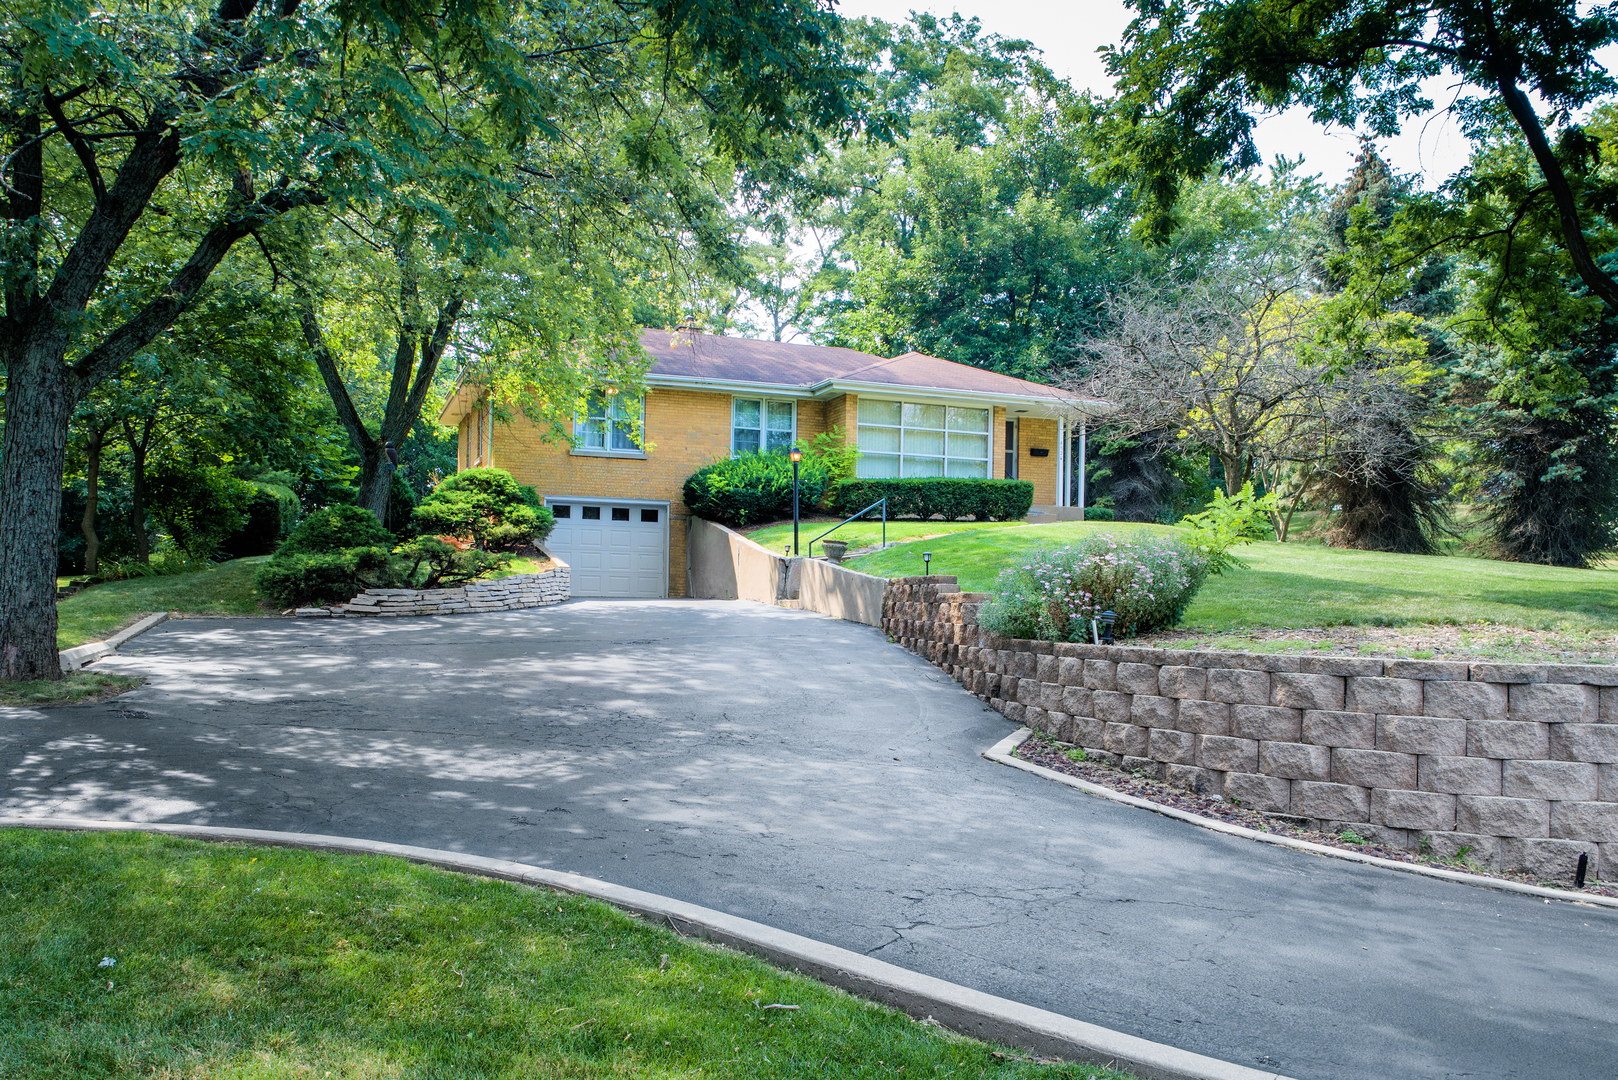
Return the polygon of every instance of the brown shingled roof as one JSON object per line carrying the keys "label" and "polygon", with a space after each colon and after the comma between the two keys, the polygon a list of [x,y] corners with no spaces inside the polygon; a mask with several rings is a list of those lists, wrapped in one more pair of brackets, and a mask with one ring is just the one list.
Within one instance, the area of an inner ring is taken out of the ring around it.
{"label": "brown shingled roof", "polygon": [[1063,397],[1052,387],[915,352],[888,359],[850,349],[719,336],[678,328],[670,330],[650,329],[642,331],[639,342],[654,359],[650,374],[723,381],[752,382],[809,388],[832,380],[1016,396]]}

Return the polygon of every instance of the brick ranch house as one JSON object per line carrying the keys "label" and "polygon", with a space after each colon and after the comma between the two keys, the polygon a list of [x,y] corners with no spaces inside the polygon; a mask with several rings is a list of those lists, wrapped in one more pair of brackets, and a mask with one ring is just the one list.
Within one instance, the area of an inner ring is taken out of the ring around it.
{"label": "brick ranch house", "polygon": [[[496,423],[482,390],[466,383],[458,388],[439,415],[440,423],[459,428],[458,468],[497,466],[538,491],[558,519],[547,545],[572,567],[573,596],[676,597],[687,595],[685,479],[699,467],[731,453],[783,450],[794,441],[838,427],[860,450],[859,477],[933,476],[1017,478],[1033,482],[1035,508],[1046,513],[1083,504],[1084,421],[1106,406],[1060,394],[1055,388],[914,352],[889,359],[848,349],[713,336],[684,328],[643,330],[639,343],[652,358],[644,396],[592,394],[587,411],[572,421],[573,440],[544,441],[544,432],[519,413],[510,423]],[[644,407],[640,441],[630,421]]]}

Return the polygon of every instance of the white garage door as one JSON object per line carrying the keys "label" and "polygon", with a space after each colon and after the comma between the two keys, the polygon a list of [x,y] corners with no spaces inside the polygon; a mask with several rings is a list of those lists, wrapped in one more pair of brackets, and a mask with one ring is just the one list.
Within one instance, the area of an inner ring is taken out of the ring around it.
{"label": "white garage door", "polygon": [[556,516],[555,528],[545,545],[571,567],[571,594],[576,597],[620,597],[661,598],[667,596],[668,568],[668,504],[664,502],[588,499],[565,496],[547,496],[546,502]]}

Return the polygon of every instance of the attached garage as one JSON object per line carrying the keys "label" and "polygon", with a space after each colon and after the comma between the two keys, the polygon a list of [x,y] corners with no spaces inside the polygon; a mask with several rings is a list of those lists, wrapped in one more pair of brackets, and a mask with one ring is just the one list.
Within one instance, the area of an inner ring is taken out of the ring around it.
{"label": "attached garage", "polygon": [[573,597],[665,598],[668,594],[669,530],[669,502],[549,496],[545,500],[555,515],[555,528],[545,545],[570,566]]}

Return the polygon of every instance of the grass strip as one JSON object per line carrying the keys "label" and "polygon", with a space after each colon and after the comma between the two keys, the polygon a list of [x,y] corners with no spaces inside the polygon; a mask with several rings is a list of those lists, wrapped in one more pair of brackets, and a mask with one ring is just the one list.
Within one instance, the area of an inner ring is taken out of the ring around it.
{"label": "grass strip", "polygon": [[0,681],[0,706],[45,707],[100,701],[116,696],[145,683],[144,678],[117,675],[86,671],[67,673],[60,681],[38,680],[14,682]]}
{"label": "grass strip", "polygon": [[[1485,625],[1589,633],[1618,629],[1618,570],[1583,570],[1451,556],[1417,556],[1329,548],[1312,544],[1259,542],[1236,552],[1251,566],[1209,578],[1187,611],[1181,629],[1216,631],[1333,626]],[[963,591],[987,591],[1000,571],[1038,546],[1068,544],[1093,533],[1177,535],[1182,531],[1172,527],[1106,522],[1043,524],[1020,529],[968,531],[930,541],[932,573],[956,575]],[[880,576],[895,577],[922,573],[920,553],[914,545],[903,545],[850,561],[852,568]]]}
{"label": "grass strip", "polygon": [[265,559],[258,557],[227,561],[210,570],[193,573],[131,579],[92,586],[57,604],[59,650],[102,640],[151,613],[166,611],[189,615],[261,615],[271,613],[252,581],[257,567]]}
{"label": "grass strip", "polygon": [[597,902],[528,887],[458,875],[393,859],[214,844],[141,834],[78,834],[3,829],[0,842],[0,1076],[535,1078],[612,1077],[748,1078],[845,1077],[1121,1078],[1123,1074],[1084,1065],[1048,1065],[949,1033],[740,954],[683,939]]}

